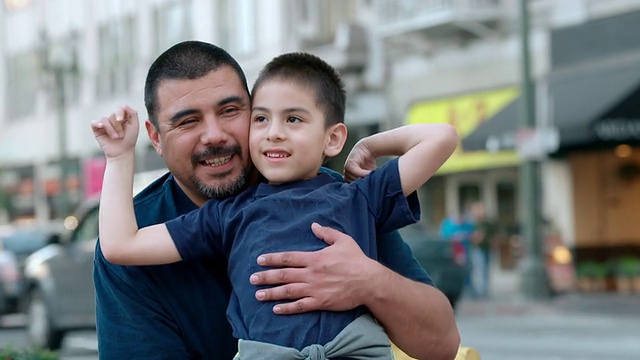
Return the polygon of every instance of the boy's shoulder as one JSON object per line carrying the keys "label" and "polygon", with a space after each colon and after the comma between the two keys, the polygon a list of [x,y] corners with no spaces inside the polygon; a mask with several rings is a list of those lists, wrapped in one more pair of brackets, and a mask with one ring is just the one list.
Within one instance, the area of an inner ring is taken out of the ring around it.
{"label": "boy's shoulder", "polygon": [[344,179],[342,175],[336,171],[329,168],[322,166],[319,170],[320,173],[325,173],[330,175],[335,179],[340,181],[344,181]]}

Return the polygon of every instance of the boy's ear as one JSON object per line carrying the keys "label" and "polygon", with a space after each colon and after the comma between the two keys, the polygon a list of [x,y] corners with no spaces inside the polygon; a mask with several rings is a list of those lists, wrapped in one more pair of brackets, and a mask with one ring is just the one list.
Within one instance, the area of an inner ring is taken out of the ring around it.
{"label": "boy's ear", "polygon": [[152,124],[150,120],[146,120],[148,121],[145,121],[145,126],[149,137],[154,148],[159,156],[161,157],[163,156],[161,142],[158,130],[156,128],[153,123]]}
{"label": "boy's ear", "polygon": [[327,134],[324,153],[325,157],[333,157],[338,155],[342,150],[346,141],[348,133],[346,125],[343,123],[339,123],[332,126],[327,130]]}

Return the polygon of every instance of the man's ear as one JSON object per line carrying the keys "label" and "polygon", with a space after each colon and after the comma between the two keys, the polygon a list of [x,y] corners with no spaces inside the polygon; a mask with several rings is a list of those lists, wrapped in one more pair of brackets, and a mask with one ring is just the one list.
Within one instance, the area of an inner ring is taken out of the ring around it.
{"label": "man's ear", "polygon": [[347,138],[348,132],[346,125],[343,123],[339,123],[332,126],[327,130],[327,134],[324,153],[325,157],[333,157],[338,155],[342,150],[345,144]]}
{"label": "man's ear", "polygon": [[147,132],[152,144],[155,149],[157,154],[161,157],[163,156],[160,137],[159,132],[155,126],[150,120],[146,120],[145,125]]}

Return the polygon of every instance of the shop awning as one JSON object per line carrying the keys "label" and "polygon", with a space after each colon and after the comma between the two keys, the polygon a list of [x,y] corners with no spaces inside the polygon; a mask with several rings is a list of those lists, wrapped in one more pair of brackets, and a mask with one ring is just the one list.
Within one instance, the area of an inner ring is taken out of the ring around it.
{"label": "shop awning", "polygon": [[515,147],[515,131],[520,114],[521,98],[518,96],[501,110],[492,117],[481,124],[469,135],[462,140],[462,147],[465,152],[482,151],[489,151],[493,153],[502,150],[513,150]]}
{"label": "shop awning", "polygon": [[[577,66],[551,73],[548,81],[549,103],[549,125],[558,129],[560,140],[559,148],[562,149],[627,142],[640,142],[640,54],[634,57],[610,59],[599,63]],[[482,124],[461,142],[465,151],[488,150],[492,151],[514,149],[516,145],[516,132],[521,114],[521,101],[519,97]]]}
{"label": "shop awning", "polygon": [[613,143],[631,140],[640,140],[640,57],[629,61],[629,59],[611,59],[596,66],[580,67],[552,74],[549,81],[549,93],[553,110],[552,119],[554,126],[559,129],[560,139],[560,148],[564,149],[578,147],[594,145],[600,143]]}

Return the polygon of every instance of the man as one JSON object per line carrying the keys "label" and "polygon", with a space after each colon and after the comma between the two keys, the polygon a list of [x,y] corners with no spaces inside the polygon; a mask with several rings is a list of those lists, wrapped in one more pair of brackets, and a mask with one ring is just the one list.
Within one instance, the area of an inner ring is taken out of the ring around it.
{"label": "man", "polygon": [[[150,68],[145,87],[145,99],[149,120],[145,123],[148,134],[158,154],[163,157],[170,172],[141,192],[135,199],[135,211],[139,227],[167,221],[201,206],[209,199],[232,196],[259,179],[249,159],[248,140],[250,117],[250,99],[244,74],[238,64],[223,50],[209,44],[191,41],[178,44],[163,53]],[[363,305],[368,307],[394,342],[407,353],[417,358],[453,359],[458,348],[459,337],[451,308],[443,294],[430,285],[430,281],[396,233],[381,239],[380,258],[389,268],[365,256],[352,238],[329,228],[321,228],[317,235],[331,245],[319,251],[307,253],[294,252],[263,255],[260,264],[275,269],[255,274],[249,279],[253,285],[277,285],[255,292],[259,301],[284,301],[273,309],[282,316],[316,310],[342,311]],[[108,264],[97,246],[94,273],[100,358],[106,359],[233,359],[237,345],[225,316],[231,290],[224,266],[205,261],[184,262],[154,267],[127,267]],[[121,109],[110,116],[119,117],[124,113]]]}

